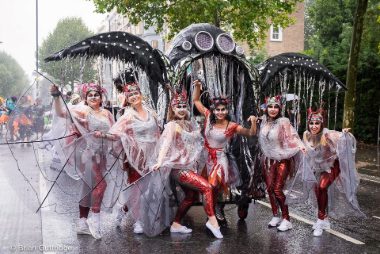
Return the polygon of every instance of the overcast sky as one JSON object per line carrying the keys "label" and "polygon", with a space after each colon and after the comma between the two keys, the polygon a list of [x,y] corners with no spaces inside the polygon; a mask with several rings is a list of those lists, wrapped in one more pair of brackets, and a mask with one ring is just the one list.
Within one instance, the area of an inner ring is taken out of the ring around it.
{"label": "overcast sky", "polygon": [[[4,51],[13,57],[21,66],[29,77],[35,68],[36,30],[36,0],[0,0],[0,42],[0,51]],[[98,14],[94,13],[95,8],[92,1],[78,0],[38,0],[39,12],[38,10],[39,30],[39,46],[45,38],[46,40],[48,34],[54,30],[59,20],[68,17],[81,17],[90,30],[95,31],[100,26],[101,22],[106,16],[106,14]]]}

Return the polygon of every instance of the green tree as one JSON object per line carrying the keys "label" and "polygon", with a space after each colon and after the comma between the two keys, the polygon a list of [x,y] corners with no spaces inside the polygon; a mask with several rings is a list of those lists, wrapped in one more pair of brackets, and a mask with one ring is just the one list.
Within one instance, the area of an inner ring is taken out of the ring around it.
{"label": "green tree", "polygon": [[347,80],[346,85],[348,90],[345,95],[344,105],[343,120],[343,127],[347,127],[352,128],[354,127],[355,113],[354,115],[356,100],[356,90],[358,69],[358,65],[360,49],[363,31],[365,13],[366,13],[368,2],[368,0],[358,0],[357,6],[356,8],[354,22],[352,32],[352,37],[349,57],[349,61],[347,71]]}
{"label": "green tree", "polygon": [[[42,59],[60,50],[88,37],[92,36],[93,34],[83,22],[81,18],[72,17],[70,18],[66,18],[59,21],[54,31],[48,35],[48,36],[42,43],[39,49],[40,54],[39,65],[41,70],[54,78],[66,84],[73,84],[74,80],[81,80],[85,82],[92,81],[95,77],[95,73],[91,61],[81,65],[81,59],[72,59],[55,62],[44,62]],[[83,76],[81,76],[81,66],[84,66],[83,72]]]}
{"label": "green tree", "polygon": [[14,95],[17,96],[26,88],[28,84],[28,80],[26,74],[22,68],[13,57],[4,52],[0,52],[0,96],[5,97],[9,97]]}
{"label": "green tree", "polygon": [[[380,23],[380,15],[378,15],[377,18],[377,22]],[[379,53],[380,55],[380,42],[378,45]],[[380,11],[380,5],[379,5],[377,7]]]}
{"label": "green tree", "polygon": [[[328,68],[344,83],[346,82],[348,61],[349,57],[355,12],[356,8],[357,0],[343,0],[339,1],[331,0],[313,0],[307,10],[310,18],[309,21],[313,27],[313,33],[307,38],[309,47],[305,52],[318,60]],[[360,140],[374,142],[377,136],[377,126],[380,92],[378,79],[380,81],[380,56],[378,53],[378,47],[380,39],[380,30],[377,22],[377,18],[380,14],[379,4],[380,0],[369,0],[368,7],[364,19],[362,41],[360,49],[359,60],[357,70],[357,82],[355,94],[350,95],[356,99],[354,108],[355,116],[353,127],[355,134]],[[343,101],[339,101],[341,105],[340,109],[342,111]]]}
{"label": "green tree", "polygon": [[248,62],[253,65],[257,65],[264,62],[269,57],[265,49],[261,49],[261,50],[256,51],[248,58]]}
{"label": "green tree", "polygon": [[355,120],[355,133],[364,140],[367,140],[371,142],[376,142],[377,134],[377,128],[380,104],[380,87],[379,83],[380,77],[380,56],[377,52],[377,45],[379,45],[380,39],[380,26],[376,21],[376,17],[380,16],[380,0],[369,1],[364,23],[364,28],[359,59],[358,73],[356,95]]}
{"label": "green tree", "polygon": [[295,10],[296,4],[303,0],[258,0],[254,1],[250,0],[192,0],[194,1],[184,0],[171,1],[163,0],[128,0],[124,1],[104,0],[92,0],[95,4],[97,11],[102,13],[109,12],[116,7],[118,13],[127,15],[132,24],[137,24],[143,20],[146,28],[153,25],[157,26],[157,32],[161,32],[164,28],[168,28],[170,38],[184,28],[194,23],[211,23],[218,27],[226,28],[233,31],[234,37],[241,41],[247,41],[251,47],[260,45],[263,41],[271,24],[286,27],[294,21],[289,15]]}

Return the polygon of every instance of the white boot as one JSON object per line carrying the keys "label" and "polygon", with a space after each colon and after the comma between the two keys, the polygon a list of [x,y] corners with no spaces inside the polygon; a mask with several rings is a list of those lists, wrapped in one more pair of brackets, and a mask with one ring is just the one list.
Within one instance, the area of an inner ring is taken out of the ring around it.
{"label": "white boot", "polygon": [[143,226],[142,224],[138,219],[135,224],[132,226],[134,227],[133,232],[136,234],[142,234],[143,232]]}
{"label": "white boot", "polygon": [[327,218],[323,220],[318,219],[316,223],[313,226],[314,232],[313,230],[313,235],[316,236],[321,236],[323,232],[323,230],[326,230],[331,228],[329,220]]}
{"label": "white boot", "polygon": [[281,220],[281,218],[277,217],[273,217],[269,223],[268,222],[268,227],[276,227],[280,224]]}
{"label": "white boot", "polygon": [[122,225],[122,221],[124,217],[125,217],[127,213],[124,210],[122,206],[119,210],[118,208],[118,212],[116,218],[116,226],[119,227]]}
{"label": "white boot", "polygon": [[77,234],[84,234],[91,235],[87,222],[87,219],[83,217],[84,218],[80,218],[77,223]]}
{"label": "white boot", "polygon": [[292,223],[286,219],[283,219],[280,224],[277,228],[277,230],[282,232],[292,229]]}
{"label": "white boot", "polygon": [[101,236],[100,223],[100,213],[92,213],[92,216],[87,220],[89,227],[89,229],[92,235],[95,239],[101,239],[102,235]]}
{"label": "white boot", "polygon": [[314,223],[312,228],[314,229],[312,230],[316,229],[317,224],[321,224],[322,229],[325,229],[326,230],[331,228],[330,222],[329,222],[328,218],[326,218],[323,220],[318,219],[316,223]]}
{"label": "white boot", "polygon": [[323,229],[326,230],[331,229],[331,225],[328,219],[329,218],[325,218],[323,221]]}

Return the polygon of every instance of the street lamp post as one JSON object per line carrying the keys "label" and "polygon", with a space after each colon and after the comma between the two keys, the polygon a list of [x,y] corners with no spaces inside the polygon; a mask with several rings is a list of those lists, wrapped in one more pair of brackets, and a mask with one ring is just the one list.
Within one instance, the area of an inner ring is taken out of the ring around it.
{"label": "street lamp post", "polygon": [[36,71],[40,70],[39,69],[38,62],[38,0],[36,0]]}
{"label": "street lamp post", "polygon": [[[39,57],[39,52],[38,45],[39,47],[38,38],[38,0],[36,0],[36,36],[36,59],[35,66],[37,73],[36,71],[36,75],[38,75],[39,67],[38,59]],[[35,97],[38,98],[39,96],[39,83],[37,78],[36,82],[36,86]]]}

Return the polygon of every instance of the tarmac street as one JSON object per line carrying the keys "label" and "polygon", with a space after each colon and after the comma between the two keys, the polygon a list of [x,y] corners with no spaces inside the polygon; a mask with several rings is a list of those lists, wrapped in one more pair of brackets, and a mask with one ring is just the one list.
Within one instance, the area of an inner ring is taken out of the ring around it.
{"label": "tarmac street", "polygon": [[[159,236],[151,238],[144,235],[137,235],[133,233],[132,221],[128,215],[119,229],[115,225],[116,213],[101,212],[101,221],[103,228],[103,239],[97,240],[90,235],[76,235],[76,223],[78,215],[77,204],[60,190],[59,185],[67,184],[75,188],[76,182],[63,173],[60,177],[58,185],[53,187],[42,209],[36,213],[37,208],[50,188],[52,181],[46,181],[40,168],[50,166],[51,156],[47,153],[34,154],[32,149],[28,149],[19,145],[12,145],[13,155],[7,145],[1,145],[0,150],[0,248],[0,253],[356,253],[378,253],[380,246],[380,185],[375,166],[368,170],[360,169],[359,173],[363,176],[359,187],[358,198],[362,210],[368,217],[364,219],[346,218],[339,220],[330,220],[333,228],[319,237],[313,237],[311,225],[316,221],[315,212],[306,206],[291,206],[291,220],[294,228],[287,232],[279,232],[275,229],[268,229],[267,224],[272,217],[268,200],[262,200],[250,205],[248,217],[245,221],[239,220],[236,205],[226,205],[225,210],[229,226],[221,229],[225,239],[218,240],[205,228],[206,216],[201,206],[192,207],[185,219],[185,225],[193,229],[192,234],[173,234],[167,229]],[[55,208],[57,203],[68,209],[64,211]],[[22,175],[27,167],[28,181]],[[51,170],[46,168],[43,172]]]}

